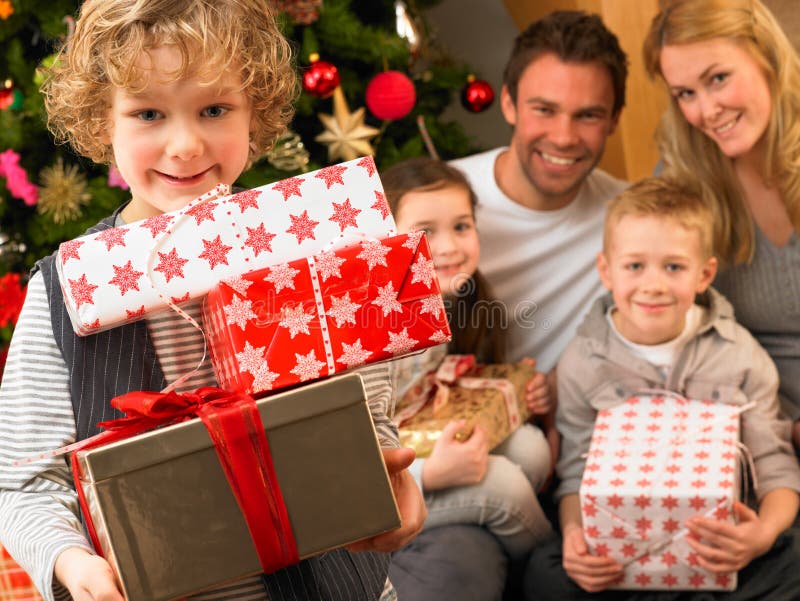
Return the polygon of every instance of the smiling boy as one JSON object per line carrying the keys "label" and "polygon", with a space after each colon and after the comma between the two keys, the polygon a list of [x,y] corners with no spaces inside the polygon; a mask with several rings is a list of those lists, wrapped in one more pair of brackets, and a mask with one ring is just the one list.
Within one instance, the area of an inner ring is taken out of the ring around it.
{"label": "smiling boy", "polygon": [[[558,363],[559,402],[556,422],[562,437],[562,451],[557,467],[561,482],[556,492],[563,542],[534,551],[526,576],[526,591],[537,599],[581,599],[612,584],[621,575],[623,567],[610,558],[591,555],[584,537],[578,493],[597,411],[623,403],[630,396],[646,389],[670,390],[690,398],[716,401],[735,405],[756,404],[742,415],[742,440],[754,460],[758,510],[736,502],[736,525],[707,518],[693,518],[686,525],[695,537],[687,540],[699,557],[699,564],[714,573],[742,570],[763,556],[780,569],[797,561],[785,537],[779,538],[797,515],[800,471],[789,440],[789,423],[778,414],[777,370],[767,354],[749,333],[735,321],[730,304],[710,286],[718,264],[711,251],[713,215],[694,192],[671,180],[653,178],[637,183],[614,199],[607,209],[603,250],[597,256],[598,273],[611,293],[597,300]],[[746,592],[755,584],[748,574],[742,571],[738,592]],[[796,596],[744,596],[740,599],[792,598]],[[614,599],[627,599],[624,592],[613,590]]]}

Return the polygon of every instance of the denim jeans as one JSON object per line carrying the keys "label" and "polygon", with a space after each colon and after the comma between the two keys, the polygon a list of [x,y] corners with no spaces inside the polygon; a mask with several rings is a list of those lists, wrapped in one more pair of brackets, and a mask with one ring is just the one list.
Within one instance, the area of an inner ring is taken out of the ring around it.
{"label": "denim jeans", "polygon": [[426,493],[425,498],[428,514],[424,529],[453,524],[471,524],[484,526],[496,537],[511,558],[517,558],[526,554],[536,545],[550,538],[553,534],[551,526],[538,501],[536,493],[546,480],[550,465],[549,447],[541,429],[526,423],[518,429],[490,454],[487,472],[483,480],[475,485],[462,486]]}

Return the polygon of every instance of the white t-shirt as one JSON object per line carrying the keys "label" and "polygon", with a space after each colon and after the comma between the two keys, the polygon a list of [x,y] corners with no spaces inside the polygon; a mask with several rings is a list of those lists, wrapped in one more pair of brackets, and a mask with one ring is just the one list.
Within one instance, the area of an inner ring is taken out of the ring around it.
{"label": "white t-shirt", "polygon": [[602,248],[603,223],[606,202],[627,187],[628,183],[614,178],[599,169],[592,170],[574,201],[564,208],[552,211],[531,210],[508,198],[499,188],[494,177],[494,163],[504,147],[451,162],[465,173],[478,199],[476,219],[481,243],[480,269],[491,285],[498,300],[504,303],[508,317],[508,360],[515,361],[525,356],[536,358],[540,370],[550,370],[555,364],[594,300],[604,292],[595,267],[596,255]]}

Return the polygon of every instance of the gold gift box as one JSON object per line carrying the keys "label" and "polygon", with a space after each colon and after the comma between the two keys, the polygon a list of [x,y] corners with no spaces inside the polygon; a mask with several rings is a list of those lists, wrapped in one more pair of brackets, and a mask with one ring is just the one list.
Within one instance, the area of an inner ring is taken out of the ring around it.
{"label": "gold gift box", "polygon": [[[101,542],[102,551],[113,567],[128,601],[160,601],[180,597],[261,572],[259,560],[244,519],[219,462],[210,437],[201,420],[195,419],[77,454],[89,511]],[[301,559],[401,526],[400,519],[359,374],[348,374],[298,388],[256,401]]]}
{"label": "gold gift box", "polygon": [[[446,404],[439,403],[435,397],[410,418],[402,422],[399,427],[399,435],[401,444],[415,449],[418,457],[427,457],[431,452],[443,429],[450,421],[464,419],[468,424],[457,436],[467,440],[475,425],[479,425],[487,432],[490,448],[494,448],[502,442],[522,423],[530,416],[525,401],[525,387],[535,373],[534,368],[524,363],[512,364],[499,364],[480,366],[469,371],[461,377],[469,379],[476,378],[506,380],[511,383],[515,392],[519,422],[515,426],[511,422],[503,393],[493,388],[464,388],[457,381],[453,384],[441,382],[439,386],[448,388]],[[405,397],[397,404],[396,413],[400,412],[410,400]]]}

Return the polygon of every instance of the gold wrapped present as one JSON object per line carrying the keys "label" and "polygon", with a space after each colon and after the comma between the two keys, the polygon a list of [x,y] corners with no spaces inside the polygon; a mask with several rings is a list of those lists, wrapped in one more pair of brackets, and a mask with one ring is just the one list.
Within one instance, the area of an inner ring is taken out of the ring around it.
{"label": "gold wrapped present", "polygon": [[448,355],[436,372],[427,374],[411,387],[398,404],[394,420],[398,423],[401,444],[414,448],[420,458],[429,456],[445,425],[453,420],[464,419],[468,425],[456,435],[466,440],[476,425],[480,425],[488,434],[490,448],[494,448],[503,441],[530,416],[524,399],[526,386],[535,373],[534,367],[525,363],[477,366],[472,355]]}
{"label": "gold wrapped present", "polygon": [[[193,419],[77,453],[83,491],[102,552],[111,564],[128,601],[160,601],[179,597],[263,571],[246,522],[215,451],[210,434],[200,419]],[[324,380],[256,401],[300,559],[399,527],[400,519],[359,374],[350,374]]]}

